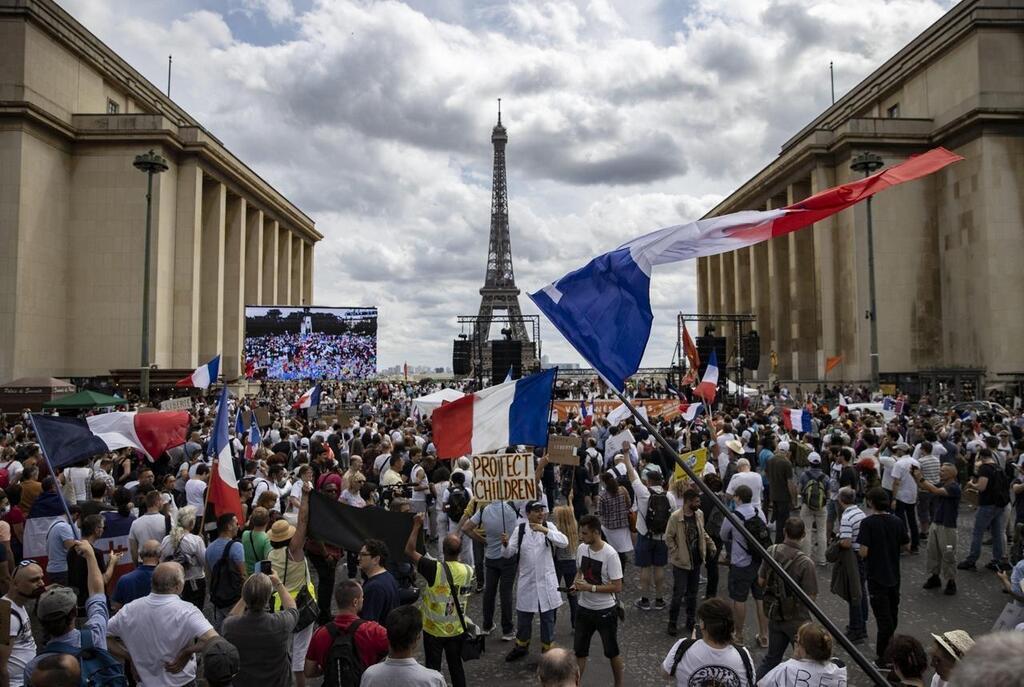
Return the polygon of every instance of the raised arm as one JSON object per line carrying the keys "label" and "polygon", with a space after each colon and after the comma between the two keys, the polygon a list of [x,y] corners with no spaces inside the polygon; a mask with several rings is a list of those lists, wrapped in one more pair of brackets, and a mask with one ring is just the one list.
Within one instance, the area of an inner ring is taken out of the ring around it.
{"label": "raised arm", "polygon": [[309,512],[309,495],[312,488],[310,482],[304,482],[302,488],[302,494],[295,533],[292,538],[289,548],[289,553],[294,561],[304,560],[304,549],[307,537]]}
{"label": "raised arm", "polygon": [[405,546],[405,553],[414,567],[418,564],[423,555],[418,552],[416,547],[424,519],[424,513],[418,513],[414,515],[412,528],[408,539]]}

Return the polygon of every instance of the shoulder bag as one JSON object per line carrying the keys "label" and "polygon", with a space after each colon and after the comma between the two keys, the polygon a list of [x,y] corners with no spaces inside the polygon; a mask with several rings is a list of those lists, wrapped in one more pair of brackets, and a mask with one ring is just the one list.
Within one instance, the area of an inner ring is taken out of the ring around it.
{"label": "shoulder bag", "polygon": [[[317,621],[319,613],[318,603],[309,590],[311,584],[308,561],[304,560],[305,570],[305,583],[295,596],[295,600],[298,611],[298,618],[293,633],[299,633]],[[287,583],[287,572],[289,561],[289,553],[285,551],[285,569],[283,582]]]}
{"label": "shoulder bag", "polygon": [[485,650],[485,635],[477,633],[475,627],[471,629],[467,627],[463,613],[458,593],[456,589],[448,563],[442,560],[440,563],[444,571],[463,633],[463,639],[461,657],[463,661],[477,660]]}

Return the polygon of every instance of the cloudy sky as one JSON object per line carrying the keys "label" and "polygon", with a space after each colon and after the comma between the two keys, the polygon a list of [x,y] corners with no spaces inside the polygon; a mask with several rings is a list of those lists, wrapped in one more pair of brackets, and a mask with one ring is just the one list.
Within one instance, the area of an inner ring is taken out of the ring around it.
{"label": "cloudy sky", "polygon": [[[538,313],[525,296],[630,237],[697,218],[774,158],[782,143],[830,104],[828,62],[835,62],[838,98],[952,6],[952,0],[648,0],[412,0],[408,2],[328,0],[57,0],[161,89],[166,83],[167,54],[174,54],[172,96],[244,161],[314,219],[325,239],[315,248],[315,304],[380,307],[379,364],[450,365],[457,315],[477,312],[487,253],[492,154],[490,140],[499,96],[509,137],[507,156],[513,257],[524,313]],[[675,343],[675,312],[696,307],[695,267],[686,263],[657,268],[654,280],[655,329],[643,364],[668,365]],[[554,328],[542,321],[543,349],[553,362],[580,361]]]}

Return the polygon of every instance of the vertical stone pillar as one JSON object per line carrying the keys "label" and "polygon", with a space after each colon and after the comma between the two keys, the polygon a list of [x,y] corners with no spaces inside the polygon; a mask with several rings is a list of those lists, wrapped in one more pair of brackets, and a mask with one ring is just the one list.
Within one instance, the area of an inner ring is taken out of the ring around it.
{"label": "vertical stone pillar", "polygon": [[303,254],[304,265],[303,270],[303,282],[302,286],[303,296],[303,302],[310,305],[313,304],[312,294],[313,276],[312,272],[313,268],[313,254],[314,244],[306,242]]}
{"label": "vertical stone pillar", "polygon": [[247,210],[245,248],[245,305],[258,305],[262,303],[263,275],[263,250],[264,246],[263,233],[264,216],[262,210],[249,206]]}
{"label": "vertical stone pillar", "polygon": [[[816,223],[811,231],[813,232],[816,297],[817,342],[816,371],[819,378],[826,379],[825,360],[840,353],[837,335],[836,320],[837,310],[836,297],[835,232],[835,218],[828,218]],[[811,172],[811,191],[812,195],[836,184],[833,168],[819,161]],[[827,376],[831,382],[841,380],[844,367],[843,363]]]}
{"label": "vertical stone pillar", "polygon": [[[789,292],[791,304],[791,346],[793,377],[804,380],[813,380],[817,378],[817,341],[818,337],[816,311],[817,290],[815,280],[813,231],[805,229],[788,233],[789,245],[790,275]],[[787,187],[787,204],[793,204],[809,196],[811,192],[810,179],[803,179]]]}
{"label": "vertical stone pillar", "polygon": [[278,300],[278,288],[279,226],[277,220],[264,216],[263,231],[264,244],[263,249],[263,280],[261,304],[266,305],[274,305],[281,304]]}
{"label": "vertical stone pillar", "polygon": [[292,248],[291,233],[288,228],[279,226],[278,247],[278,269],[277,302],[281,305],[291,305],[291,271],[292,265],[291,256]]}
{"label": "vertical stone pillar", "polygon": [[696,271],[697,287],[697,313],[703,313],[708,312],[709,294],[708,276],[709,269],[707,257],[701,257],[697,259]]}
{"label": "vertical stone pillar", "polygon": [[195,158],[187,158],[179,165],[176,205],[174,267],[175,274],[173,302],[172,366],[181,368],[194,367],[198,355],[200,275],[203,260],[201,252],[203,189],[203,174]]}
{"label": "vertical stone pillar", "polygon": [[[768,240],[768,261],[771,301],[772,335],[770,342],[770,350],[776,353],[778,361],[777,375],[781,379],[793,379],[793,371],[791,351],[791,309],[789,283],[790,279],[789,268],[789,236],[781,236]],[[786,203],[786,196],[769,198],[769,209],[783,207]]]}
{"label": "vertical stone pillar", "polygon": [[760,342],[760,356],[756,378],[760,381],[768,380],[770,373],[770,350],[773,343],[774,333],[771,296],[772,292],[771,283],[769,275],[769,254],[767,242],[762,242],[748,248],[751,252],[750,267],[752,290],[751,309],[756,319],[753,327],[758,331]]}
{"label": "vertical stone pillar", "polygon": [[202,216],[202,254],[200,306],[199,359],[204,362],[223,352],[225,267],[225,239],[226,187],[218,180],[208,177],[203,181]]}
{"label": "vertical stone pillar", "polygon": [[303,256],[304,242],[298,235],[292,235],[292,259],[290,289],[290,300],[293,305],[303,305],[302,288],[304,261]]}
{"label": "vertical stone pillar", "polygon": [[225,379],[237,379],[241,374],[241,355],[244,330],[244,313],[246,282],[245,260],[247,256],[246,241],[248,212],[246,199],[231,194],[227,199],[225,229],[224,290],[223,341],[222,372]]}

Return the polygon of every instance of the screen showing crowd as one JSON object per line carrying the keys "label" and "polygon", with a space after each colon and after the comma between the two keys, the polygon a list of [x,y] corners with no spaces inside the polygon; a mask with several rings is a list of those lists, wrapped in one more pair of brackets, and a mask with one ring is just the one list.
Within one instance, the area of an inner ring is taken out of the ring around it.
{"label": "screen showing crowd", "polygon": [[245,372],[247,377],[279,380],[320,379],[354,380],[368,378],[377,372],[377,309],[345,307],[262,307],[250,306],[245,309],[246,332],[244,343]]}

